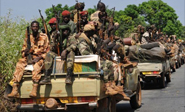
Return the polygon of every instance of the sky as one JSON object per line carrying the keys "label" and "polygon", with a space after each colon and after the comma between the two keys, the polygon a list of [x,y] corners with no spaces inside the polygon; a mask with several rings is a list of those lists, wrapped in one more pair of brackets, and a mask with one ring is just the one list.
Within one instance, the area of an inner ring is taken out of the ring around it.
{"label": "sky", "polygon": [[[39,9],[41,10],[44,17],[46,17],[45,13],[44,13],[46,9],[52,7],[52,4],[55,5],[59,4],[71,6],[75,4],[76,3],[75,0],[0,0],[0,16],[6,16],[10,9],[11,11],[11,16],[12,18],[17,17],[22,17],[26,19],[28,21],[30,21],[40,17],[38,10]],[[100,0],[104,3],[110,8],[116,7],[116,10],[123,10],[128,6],[126,5],[134,4],[138,6],[140,4],[145,1],[149,1],[147,0]],[[174,9],[179,18],[178,18],[185,27],[185,0],[161,0],[166,3]],[[92,8],[97,4],[99,0],[77,0],[80,2],[85,2],[85,9]]]}

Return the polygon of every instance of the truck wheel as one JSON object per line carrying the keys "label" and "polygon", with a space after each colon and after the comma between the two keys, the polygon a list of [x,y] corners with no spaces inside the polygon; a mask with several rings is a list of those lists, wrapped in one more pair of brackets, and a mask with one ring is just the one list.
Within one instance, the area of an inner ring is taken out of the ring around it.
{"label": "truck wheel", "polygon": [[137,108],[141,107],[142,96],[141,95],[141,87],[140,82],[138,82],[137,87],[136,94],[135,95],[131,97],[130,102],[130,104],[133,109],[137,109]]}
{"label": "truck wheel", "polygon": [[172,72],[176,72],[176,64],[174,64],[174,66],[172,68]]}
{"label": "truck wheel", "polygon": [[176,68],[179,68],[179,65],[177,61],[176,66]]}
{"label": "truck wheel", "polygon": [[179,67],[181,67],[181,63],[182,63],[180,58],[179,63]]}
{"label": "truck wheel", "polygon": [[117,103],[114,97],[111,97],[109,100],[108,108],[108,112],[116,112],[116,103]]}
{"label": "truck wheel", "polygon": [[163,72],[161,75],[161,77],[159,81],[160,86],[161,88],[165,88],[165,77]]}
{"label": "truck wheel", "polygon": [[166,80],[167,82],[171,82],[171,72],[170,70],[166,76]]}

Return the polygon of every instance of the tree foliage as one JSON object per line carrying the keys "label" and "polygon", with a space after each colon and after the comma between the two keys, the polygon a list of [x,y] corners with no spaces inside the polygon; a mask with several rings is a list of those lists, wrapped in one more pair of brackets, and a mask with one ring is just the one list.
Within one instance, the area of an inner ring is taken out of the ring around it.
{"label": "tree foliage", "polygon": [[[119,23],[120,25],[120,27],[116,33],[116,35],[123,37],[127,37],[126,33],[127,34],[133,32],[134,28],[138,26],[139,25],[145,26],[149,25],[153,25],[153,24],[164,33],[169,35],[174,34],[175,34],[178,36],[184,36],[182,35],[183,31],[183,27],[181,23],[177,20],[178,18],[177,13],[176,15],[175,10],[166,3],[165,3],[161,0],[149,0],[148,2],[144,2],[140,4],[137,6],[133,4],[132,5],[128,5],[125,9],[117,11],[115,11],[114,17],[114,21]],[[70,11],[74,10],[74,6],[69,7],[68,5],[62,6],[62,4],[58,4],[55,8],[56,11],[60,11],[61,12],[65,10],[69,10]],[[46,10],[45,12],[47,16],[46,21],[50,21],[48,20],[55,16],[54,15],[52,7],[47,9]],[[93,7],[95,8],[88,8],[89,16],[96,11],[96,6]],[[107,5],[106,13],[107,12],[110,17],[112,13],[111,7],[110,9]]]}
{"label": "tree foliage", "polygon": [[139,11],[140,15],[142,15],[148,23],[152,25],[153,23],[157,28],[158,29],[162,29],[160,30],[167,34],[169,35],[174,34],[175,34],[179,36],[181,36],[180,35],[182,31],[182,24],[177,20],[178,18],[177,13],[176,15],[175,10],[166,3],[165,3],[161,0],[151,0],[147,2],[144,2],[138,6]]}

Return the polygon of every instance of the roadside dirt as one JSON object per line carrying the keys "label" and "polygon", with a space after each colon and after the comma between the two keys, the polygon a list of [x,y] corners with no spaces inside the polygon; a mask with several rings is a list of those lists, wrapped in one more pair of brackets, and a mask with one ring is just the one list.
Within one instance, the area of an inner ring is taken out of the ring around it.
{"label": "roadside dirt", "polygon": [[14,99],[10,99],[4,96],[5,91],[5,87],[7,87],[7,84],[3,84],[6,83],[5,80],[5,76],[2,76],[0,73],[0,111],[3,112],[17,112],[16,108],[17,104]]}

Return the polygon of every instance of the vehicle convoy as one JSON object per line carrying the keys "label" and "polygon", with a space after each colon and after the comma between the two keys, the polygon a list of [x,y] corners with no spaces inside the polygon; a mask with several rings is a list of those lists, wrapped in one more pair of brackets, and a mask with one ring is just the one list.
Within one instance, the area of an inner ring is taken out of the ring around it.
{"label": "vehicle convoy", "polygon": [[156,60],[148,60],[150,61],[145,61],[138,63],[138,66],[137,66],[140,71],[140,76],[142,80],[141,81],[145,83],[143,84],[149,83],[147,82],[151,82],[153,81],[154,83],[158,83],[161,88],[164,88],[165,86],[165,78],[166,76],[166,81],[169,82],[171,82],[171,70],[169,62],[169,60],[162,61]]}
{"label": "vehicle convoy", "polygon": [[[74,68],[73,83],[72,85],[66,85],[65,83],[66,71],[66,67],[65,62],[61,61],[61,57],[56,57],[54,63],[51,82],[51,85],[41,85],[38,89],[37,97],[33,98],[29,97],[31,91],[32,85],[32,77],[29,71],[25,71],[21,84],[20,89],[20,98],[16,98],[16,100],[19,104],[17,109],[21,111],[42,111],[53,110],[51,111],[58,110],[70,110],[82,112],[82,111],[89,112],[87,111],[100,112],[111,112],[115,111],[116,103],[121,100],[118,100],[121,94],[117,94],[113,96],[106,96],[104,89],[104,82],[102,78],[103,72],[100,67],[100,57],[97,55],[88,55],[84,56],[75,56]],[[125,69],[125,74],[126,72],[124,83],[124,91],[130,98],[130,104],[132,108],[139,108],[141,105],[141,90],[139,74],[139,69],[136,67],[133,68]]]}

